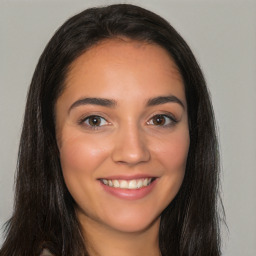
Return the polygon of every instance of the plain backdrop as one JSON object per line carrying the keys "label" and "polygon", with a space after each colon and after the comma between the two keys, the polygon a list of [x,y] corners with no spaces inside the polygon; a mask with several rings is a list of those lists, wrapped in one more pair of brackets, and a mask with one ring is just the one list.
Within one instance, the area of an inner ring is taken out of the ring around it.
{"label": "plain backdrop", "polygon": [[0,0],[0,222],[1,226],[11,216],[13,200],[13,188],[18,146],[21,129],[27,90],[36,64],[41,53],[54,32],[66,19],[88,7],[120,2],[133,3],[149,9],[159,14],[168,20],[181,34],[193,50],[204,72],[211,93],[218,126],[221,150],[222,182],[222,193],[229,231],[223,230],[224,248],[223,256],[256,256],[256,250],[256,107],[256,1],[198,0],[176,0],[104,1],[97,0],[91,1],[33,0],[35,1],[13,0],[6,1]]}

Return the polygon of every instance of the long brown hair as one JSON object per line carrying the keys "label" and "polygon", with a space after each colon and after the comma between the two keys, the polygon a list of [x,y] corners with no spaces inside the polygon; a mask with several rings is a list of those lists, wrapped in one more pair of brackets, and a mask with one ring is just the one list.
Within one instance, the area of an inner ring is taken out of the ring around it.
{"label": "long brown hair", "polygon": [[178,194],[162,214],[159,237],[160,247],[163,256],[177,255],[188,256],[220,256],[220,240],[218,207],[219,175],[219,159],[214,117],[210,99],[204,78],[197,62],[188,45],[169,23],[157,15],[140,7],[124,4],[118,4],[105,7],[88,9],[72,17],[62,25],[49,42],[41,56],[35,71],[29,90],[19,151],[16,186],[14,213],[6,226],[6,239],[0,251],[1,256],[14,256],[39,255],[41,248],[49,248],[55,255],[70,256],[78,256],[87,255],[86,250],[81,233],[81,229],[74,210],[74,201],[66,187],[64,182],[60,165],[59,154],[56,142],[54,107],[57,99],[65,87],[65,80],[71,64],[75,59],[92,46],[101,40],[123,36],[140,41],[157,44],[167,50],[178,67],[183,78],[188,109],[190,140],[190,145],[184,181]]}

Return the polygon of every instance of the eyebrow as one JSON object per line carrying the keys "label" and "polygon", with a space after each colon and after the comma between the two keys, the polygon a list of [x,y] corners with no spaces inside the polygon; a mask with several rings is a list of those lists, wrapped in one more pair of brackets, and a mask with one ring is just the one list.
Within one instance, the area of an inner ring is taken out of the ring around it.
{"label": "eyebrow", "polygon": [[147,105],[148,106],[154,106],[163,104],[168,103],[177,103],[183,107],[184,109],[185,107],[181,100],[175,96],[173,95],[169,95],[171,96],[161,96],[154,98],[148,100]]}
{"label": "eyebrow", "polygon": [[113,107],[117,105],[116,101],[114,100],[102,98],[85,98],[78,100],[73,103],[69,109],[69,113],[73,108],[84,105],[95,105],[107,107]]}
{"label": "eyebrow", "polygon": [[[72,104],[68,111],[68,114],[74,108],[84,105],[96,105],[106,107],[114,107],[118,104],[117,103],[115,100],[102,98],[84,98],[76,101]],[[177,103],[183,107],[184,109],[185,107],[181,100],[175,96],[171,95],[169,96],[161,96],[153,98],[148,100],[146,106],[154,106],[163,104],[168,103]]]}

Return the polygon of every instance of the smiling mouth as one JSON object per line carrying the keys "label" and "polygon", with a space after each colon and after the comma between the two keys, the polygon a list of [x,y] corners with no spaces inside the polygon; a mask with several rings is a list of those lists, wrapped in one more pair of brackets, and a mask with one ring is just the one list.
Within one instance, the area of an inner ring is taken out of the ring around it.
{"label": "smiling mouth", "polygon": [[124,189],[128,189],[133,190],[138,189],[149,186],[156,178],[142,178],[138,179],[126,180],[121,180],[113,179],[115,180],[105,179],[100,179],[101,182],[105,185],[111,187]]}

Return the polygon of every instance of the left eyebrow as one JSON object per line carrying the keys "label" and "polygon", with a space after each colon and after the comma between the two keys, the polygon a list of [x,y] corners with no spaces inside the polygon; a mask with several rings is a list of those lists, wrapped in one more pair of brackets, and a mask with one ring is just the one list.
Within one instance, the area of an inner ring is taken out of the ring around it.
{"label": "left eyebrow", "polygon": [[71,106],[68,111],[69,112],[73,109],[79,106],[84,105],[95,105],[107,107],[113,107],[117,105],[116,101],[110,99],[100,98],[85,98],[78,100],[74,102]]}
{"label": "left eyebrow", "polygon": [[168,103],[177,103],[183,107],[184,109],[185,107],[181,100],[175,96],[173,95],[169,95],[171,96],[161,96],[150,99],[147,102],[147,106],[154,106],[163,104]]}

